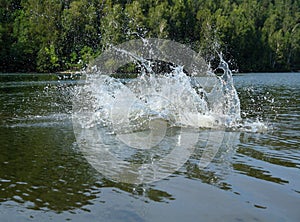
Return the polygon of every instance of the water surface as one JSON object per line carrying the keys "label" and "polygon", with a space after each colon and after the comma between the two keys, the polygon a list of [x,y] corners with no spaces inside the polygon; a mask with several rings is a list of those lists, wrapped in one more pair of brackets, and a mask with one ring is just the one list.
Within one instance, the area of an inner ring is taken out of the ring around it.
{"label": "water surface", "polygon": [[205,168],[200,168],[194,163],[198,158],[196,152],[182,168],[164,180],[145,185],[136,186],[111,181],[100,174],[88,163],[78,147],[73,131],[71,115],[72,103],[70,99],[72,88],[77,83],[76,79],[65,78],[51,74],[0,74],[0,215],[1,221],[174,221],[300,221],[299,207],[300,203],[300,77],[300,73],[251,73],[249,74],[235,74],[234,81],[240,98],[242,117],[251,124],[263,123],[269,128],[262,133],[245,131],[225,131],[224,147],[219,150],[213,161]]}

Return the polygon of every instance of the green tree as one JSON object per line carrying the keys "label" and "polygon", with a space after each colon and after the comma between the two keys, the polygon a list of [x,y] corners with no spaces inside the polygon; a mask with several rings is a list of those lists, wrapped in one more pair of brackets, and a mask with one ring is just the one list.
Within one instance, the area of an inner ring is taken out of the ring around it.
{"label": "green tree", "polygon": [[[100,38],[97,30],[97,26],[99,26],[99,20],[97,12],[93,2],[88,0],[78,0],[70,3],[70,5],[63,11],[62,20],[62,36],[60,44],[62,48],[65,57],[64,61],[68,64],[66,68],[81,68],[83,65],[83,60],[87,60],[86,53],[87,51],[92,54],[96,52],[99,46]],[[90,61],[84,61],[88,63]]]}
{"label": "green tree", "polygon": [[24,65],[28,63],[32,66],[34,66],[37,71],[43,72],[56,70],[59,66],[59,60],[57,59],[53,60],[53,57],[57,57],[57,41],[60,34],[60,26],[61,2],[58,0],[45,1],[47,0],[30,0],[22,2],[23,9],[14,23],[14,36],[17,40],[12,47],[13,52],[19,52],[19,58]]}
{"label": "green tree", "polygon": [[299,1],[283,0],[276,0],[274,4],[270,4],[268,12],[269,12],[268,18],[266,19],[263,30],[266,40],[271,49],[270,54],[270,64],[273,69],[282,70],[291,69],[291,68],[295,62],[299,62],[297,55],[299,56],[300,40],[300,31],[299,22],[300,24]]}
{"label": "green tree", "polygon": [[170,30],[170,38],[184,43],[191,43],[197,40],[196,36],[197,36],[194,29],[196,26],[197,8],[196,1],[188,0],[174,0],[171,5],[170,14],[169,28]]}
{"label": "green tree", "polygon": [[79,69],[88,64],[91,59],[103,51],[107,45],[120,43],[133,38],[148,37],[169,38],[178,42],[187,43],[208,57],[214,57],[215,51],[223,51],[226,59],[234,58],[236,64],[240,71],[265,71],[300,70],[300,0],[294,0],[171,0],[151,0],[147,1],[137,0],[133,1],[123,0],[8,0],[0,0],[0,71],[31,71],[48,72],[69,69]]}
{"label": "green tree", "polygon": [[126,40],[126,33],[128,33],[128,26],[125,25],[128,21],[125,14],[121,4],[116,4],[114,5],[111,3],[109,1],[103,10],[103,16],[101,22],[101,40],[102,48],[104,49],[106,48],[108,44],[117,44],[122,42]]}
{"label": "green tree", "polygon": [[13,35],[14,21],[15,19],[18,15],[21,9],[20,0],[1,0],[0,3],[0,70],[7,71],[13,71],[15,68],[13,64],[16,60],[15,56],[12,52],[11,49],[13,44],[16,40],[14,36]]}
{"label": "green tree", "polygon": [[168,38],[169,36],[169,28],[168,21],[170,17],[170,8],[167,1],[162,1],[154,5],[150,8],[149,9],[147,17],[147,26],[151,31],[150,36],[160,38]]}
{"label": "green tree", "polygon": [[132,3],[126,5],[125,12],[126,20],[129,22],[127,23],[128,29],[128,33],[127,33],[130,37],[135,38],[139,36],[143,37],[145,33],[144,33],[147,29],[146,22],[146,18],[143,12],[143,8],[144,6],[142,2],[137,1],[133,1]]}

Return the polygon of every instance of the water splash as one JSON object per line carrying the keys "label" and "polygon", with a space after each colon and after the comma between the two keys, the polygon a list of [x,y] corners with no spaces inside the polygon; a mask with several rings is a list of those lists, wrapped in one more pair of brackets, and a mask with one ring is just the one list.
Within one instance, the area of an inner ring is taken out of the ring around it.
{"label": "water splash", "polygon": [[[83,89],[87,97],[85,100],[93,101],[92,105],[94,111],[93,115],[95,122],[101,123],[105,126],[110,126],[114,121],[114,129],[118,131],[132,131],[144,130],[151,120],[157,118],[165,120],[169,126],[191,127],[202,128],[228,128],[236,126],[241,119],[240,110],[240,102],[233,81],[232,74],[226,62],[220,57],[221,61],[219,66],[225,73],[220,77],[214,74],[210,69],[205,76],[191,76],[187,74],[182,66],[171,66],[171,72],[165,73],[156,73],[153,67],[153,62],[147,60],[123,51],[121,52],[131,56],[135,63],[142,67],[141,71],[135,79],[115,78],[110,75],[103,75],[97,76],[92,73],[87,74],[85,88],[80,88],[82,94]],[[128,126],[127,116],[123,115],[122,111],[127,109],[130,106],[129,117],[130,123]]]}
{"label": "water splash", "polygon": [[[210,163],[226,139],[226,131],[259,131],[263,124],[244,124],[241,117],[240,102],[234,83],[231,70],[220,54],[219,70],[223,70],[223,74],[219,76],[206,66],[198,55],[173,42],[171,48],[166,41],[157,41],[143,40],[138,42],[130,42],[124,47],[117,47],[113,46],[111,51],[101,56],[83,75],[85,83],[76,87],[73,103],[73,126],[76,138],[87,160],[100,172],[110,178],[121,182],[137,184],[151,182],[165,178],[180,168],[189,158],[200,141],[206,142],[205,148],[199,161],[198,167],[203,168]],[[135,78],[128,78],[128,74],[113,75],[127,62],[134,63],[138,72]],[[206,133],[201,132],[212,129],[215,131]]]}

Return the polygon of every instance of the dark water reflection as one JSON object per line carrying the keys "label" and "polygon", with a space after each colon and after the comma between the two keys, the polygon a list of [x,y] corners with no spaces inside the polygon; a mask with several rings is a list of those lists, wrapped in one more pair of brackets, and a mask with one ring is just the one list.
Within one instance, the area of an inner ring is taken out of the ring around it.
{"label": "dark water reflection", "polygon": [[238,132],[226,132],[224,143],[211,164],[204,168],[198,168],[198,160],[202,153],[200,148],[180,170],[164,180],[149,185],[137,186],[113,182],[104,178],[90,166],[76,145],[70,114],[71,107],[70,93],[76,81],[71,79],[59,78],[55,75],[26,74],[24,75],[0,74],[0,221],[61,221],[65,220],[80,221],[221,221],[299,221],[300,187],[300,73],[281,73],[279,74],[255,74],[234,76],[240,97],[243,116],[253,121],[257,119],[269,124],[269,130],[264,133]]}

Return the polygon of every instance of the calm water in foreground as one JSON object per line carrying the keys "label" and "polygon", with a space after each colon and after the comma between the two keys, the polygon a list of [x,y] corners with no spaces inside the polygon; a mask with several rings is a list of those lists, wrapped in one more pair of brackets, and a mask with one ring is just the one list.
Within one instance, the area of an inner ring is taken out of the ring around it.
{"label": "calm water in foreground", "polygon": [[137,186],[113,182],[102,177],[85,159],[75,141],[70,113],[72,106],[69,93],[76,80],[60,79],[55,75],[27,74],[0,74],[0,221],[105,221],[282,221],[300,221],[300,73],[278,73],[276,74],[251,74],[235,75],[234,80],[241,100],[242,116],[254,124],[260,121],[269,126],[265,132],[225,132],[226,138],[230,137],[224,149],[220,149],[213,161],[204,169],[199,169],[193,162],[193,156],[180,170],[164,180],[142,186]]}

